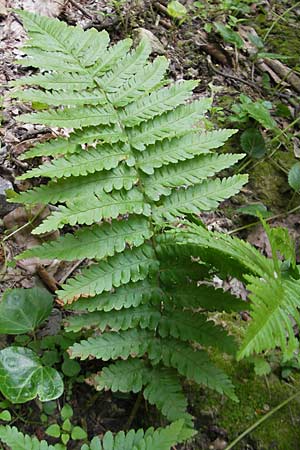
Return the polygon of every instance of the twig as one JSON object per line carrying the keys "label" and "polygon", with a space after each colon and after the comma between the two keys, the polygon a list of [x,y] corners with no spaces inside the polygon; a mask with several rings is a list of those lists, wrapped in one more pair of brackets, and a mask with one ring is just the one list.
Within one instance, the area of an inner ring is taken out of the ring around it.
{"label": "twig", "polygon": [[137,398],[130,415],[126,423],[125,428],[126,430],[130,429],[130,428],[135,417],[140,406],[143,396],[143,395],[142,391],[140,391]]}
{"label": "twig", "polygon": [[59,284],[63,284],[76,269],[77,267],[83,263],[85,259],[81,259],[75,263],[74,264],[66,273],[59,281]]}
{"label": "twig", "polygon": [[215,68],[213,64],[210,61],[209,63],[209,67],[217,74],[222,76],[226,78],[232,79],[232,80],[240,82],[247,85],[252,88],[260,92],[261,92],[261,88],[255,83],[236,76],[222,72]]}
{"label": "twig", "polygon": [[58,284],[56,280],[49,274],[43,266],[39,265],[38,264],[36,272],[39,276],[43,282],[48,288],[52,293],[56,293],[55,292],[58,288]]}
{"label": "twig", "polygon": [[75,7],[84,15],[90,19],[93,20],[96,18],[91,14],[76,1],[74,0],[68,0],[68,2],[72,4]]}

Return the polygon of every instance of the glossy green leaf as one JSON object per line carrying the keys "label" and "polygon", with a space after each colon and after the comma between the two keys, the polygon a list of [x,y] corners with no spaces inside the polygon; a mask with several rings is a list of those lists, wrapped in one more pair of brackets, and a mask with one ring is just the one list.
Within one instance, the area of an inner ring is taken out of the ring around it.
{"label": "glossy green leaf", "polygon": [[53,400],[61,396],[64,388],[62,379],[58,372],[52,368],[43,366],[37,355],[31,349],[20,347],[9,347],[0,351],[0,390],[5,397],[13,403],[24,403],[38,396],[41,402]]}
{"label": "glossy green leaf", "polygon": [[250,216],[267,218],[272,216],[272,213],[268,211],[267,207],[264,204],[260,203],[252,203],[254,204],[249,204],[241,207],[237,209],[237,212],[242,213],[240,214],[250,215]]}
{"label": "glossy green leaf", "polygon": [[62,420],[70,419],[73,415],[73,410],[71,406],[67,404],[65,404],[62,409],[61,412],[61,416]]}
{"label": "glossy green leaf", "polygon": [[291,168],[288,175],[288,182],[291,188],[295,191],[299,191],[300,189],[300,162],[296,162]]}
{"label": "glossy green leaf", "polygon": [[0,303],[0,333],[5,334],[21,334],[33,331],[43,322],[45,321],[51,312],[53,301],[52,296],[46,290],[38,288],[32,288],[30,289],[17,289],[7,290],[4,294],[1,302]]}
{"label": "glossy green leaf", "polygon": [[5,410],[0,413],[0,420],[4,421],[8,421],[8,422],[12,420],[11,413],[7,410]]}
{"label": "glossy green leaf", "polygon": [[236,47],[240,49],[244,46],[244,44],[243,40],[238,33],[233,30],[228,26],[223,25],[222,23],[216,22],[215,23],[216,30],[220,33],[225,42],[232,44],[237,46]]}

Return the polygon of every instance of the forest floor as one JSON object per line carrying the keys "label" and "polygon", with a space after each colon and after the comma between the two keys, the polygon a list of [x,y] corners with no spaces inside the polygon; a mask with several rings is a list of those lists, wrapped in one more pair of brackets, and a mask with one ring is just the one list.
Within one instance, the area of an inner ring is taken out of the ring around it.
{"label": "forest floor", "polygon": [[[182,1],[186,9],[177,20],[169,15],[166,1],[132,0],[43,0],[0,0],[0,32],[2,39],[0,59],[2,69],[0,76],[3,111],[0,132],[2,143],[0,150],[0,267],[0,292],[13,287],[29,287],[39,282],[53,290],[77,269],[73,263],[66,264],[50,261],[42,267],[37,259],[13,262],[14,256],[22,250],[37,243],[37,238],[29,235],[36,212],[4,202],[3,187],[22,191],[33,185],[19,181],[15,178],[29,168],[28,164],[17,159],[24,151],[58,132],[45,127],[19,124],[14,120],[18,114],[28,109],[8,98],[9,82],[29,72],[14,62],[21,53],[21,46],[26,36],[21,24],[9,8],[22,8],[61,19],[72,25],[77,24],[85,28],[107,29],[113,42],[131,35],[138,41],[145,34],[152,40],[153,54],[165,54],[170,62],[170,79],[199,79],[199,84],[195,96],[214,95],[214,106],[204,125],[208,129],[219,127],[235,128],[240,130],[221,151],[247,152],[247,156],[233,172],[249,173],[249,183],[240,194],[225,204],[215,213],[206,214],[201,217],[210,229],[227,232],[244,238],[270,257],[270,249],[261,225],[257,224],[256,208],[265,214],[272,226],[287,227],[299,247],[300,211],[298,192],[294,192],[288,182],[288,173],[300,157],[300,64],[299,59],[300,37],[300,2],[269,0],[254,2],[248,0]],[[188,386],[192,414],[196,416],[196,427],[200,432],[194,442],[183,448],[202,450],[221,450],[248,427],[290,395],[291,385],[300,383],[297,368],[283,366],[275,353],[270,362],[275,371],[269,376],[255,377],[250,363],[236,364],[222,359],[221,363],[230,373],[237,387],[240,404],[236,405],[215,395]],[[92,393],[71,377],[65,395],[65,400],[72,404],[76,418],[92,435],[124,428],[137,397],[103,393]],[[300,403],[295,401],[245,438],[237,449],[244,450],[300,450]],[[38,419],[41,406],[37,401],[28,405],[15,407],[16,422],[25,432],[34,432],[44,439],[44,426]],[[161,423],[154,411],[141,405],[139,413],[133,418],[134,427]],[[246,313],[243,317],[226,317],[238,338],[249,318]],[[244,298],[247,294],[243,286],[229,279],[227,288]],[[62,316],[58,309],[52,318],[50,335]],[[250,102],[255,110],[244,106]],[[226,29],[218,24],[228,24]]]}

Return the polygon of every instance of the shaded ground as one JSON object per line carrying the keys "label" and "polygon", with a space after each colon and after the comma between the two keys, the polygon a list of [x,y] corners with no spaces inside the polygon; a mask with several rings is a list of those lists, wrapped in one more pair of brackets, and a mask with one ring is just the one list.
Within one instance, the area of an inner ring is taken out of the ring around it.
{"label": "shaded ground", "polygon": [[[132,0],[97,1],[89,0],[64,2],[24,0],[0,0],[0,31],[3,37],[0,59],[3,70],[0,75],[2,96],[8,91],[8,82],[28,72],[13,62],[20,54],[19,48],[25,37],[22,27],[14,15],[10,14],[6,7],[21,7],[60,18],[68,23],[108,30],[113,41],[132,35],[138,40],[143,34],[150,32],[155,53],[167,55],[170,61],[170,78],[195,78],[201,80],[195,94],[201,96],[210,92],[214,95],[214,108],[205,125],[209,129],[216,127],[234,127],[240,130],[223,151],[241,151],[241,134],[245,129],[253,127],[260,129],[265,142],[266,151],[260,159],[249,157],[234,171],[250,173],[249,185],[234,199],[224,205],[219,212],[202,217],[211,228],[225,231],[241,229],[239,234],[268,254],[269,249],[261,227],[247,227],[257,219],[247,215],[241,215],[236,211],[240,206],[257,202],[263,203],[276,218],[271,223],[287,227],[299,243],[300,211],[291,212],[299,206],[299,195],[293,195],[287,181],[287,173],[300,156],[299,133],[299,103],[300,81],[299,50],[300,34],[299,27],[300,7],[294,2],[263,1],[257,3],[239,0],[194,2],[186,0],[187,15],[178,21],[171,18],[166,11],[167,2]],[[248,365],[236,367],[225,361],[224,365],[231,371],[241,398],[241,404],[237,406],[206,392],[196,391],[188,386],[191,407],[199,433],[194,442],[183,448],[222,450],[226,444],[290,394],[290,385],[281,379],[279,361],[273,362],[277,373],[266,379],[254,379],[252,366]],[[90,435],[124,428],[136,400],[135,396],[96,394],[83,383],[77,384],[70,378],[63,401],[71,402],[75,411],[75,419],[88,429]],[[3,140],[0,152],[0,177],[11,183],[15,190],[26,190],[30,185],[15,179],[28,168],[28,163],[19,162],[18,156],[32,145],[58,132],[44,127],[16,124],[15,117],[27,108],[4,97],[5,110],[0,131]],[[33,219],[37,211],[28,213],[23,210],[14,210],[13,215],[5,216],[0,231],[5,241],[0,249],[1,281],[0,290],[4,291],[7,287],[29,287],[37,282],[52,288],[35,261],[12,264],[13,257],[28,245],[30,225],[8,238],[8,234]],[[299,403],[295,403],[246,439],[239,448],[245,450],[300,450],[299,422],[300,418]],[[237,112],[241,92],[255,101],[268,101],[277,127],[273,130],[266,128],[250,117],[244,117]],[[35,431],[40,438],[44,438],[43,423],[37,422],[41,406],[38,402],[15,408],[20,429],[30,432]],[[155,410],[142,404],[139,412],[133,419],[132,425],[137,427],[152,423],[157,425],[161,423]],[[48,262],[46,271],[58,284],[78,268],[71,265]],[[238,31],[245,41],[240,49],[215,30],[214,22],[230,24],[231,31]],[[260,52],[272,52],[288,58],[258,57],[258,50],[248,36],[256,33],[261,40],[266,37]],[[239,333],[245,323],[240,317],[230,319]],[[89,365],[84,366],[82,372],[89,372]],[[83,409],[86,413],[82,419]]]}

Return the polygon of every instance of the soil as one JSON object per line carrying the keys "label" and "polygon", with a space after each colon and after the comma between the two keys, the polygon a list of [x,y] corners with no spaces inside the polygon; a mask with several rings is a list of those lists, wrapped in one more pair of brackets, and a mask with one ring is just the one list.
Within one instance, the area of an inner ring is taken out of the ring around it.
{"label": "soil", "polygon": [[[212,229],[234,232],[238,227],[240,235],[268,254],[266,239],[260,226],[250,226],[256,219],[248,215],[241,215],[236,210],[241,206],[258,202],[263,203],[276,218],[270,223],[288,228],[299,248],[300,212],[290,212],[299,206],[299,195],[292,192],[288,184],[287,173],[300,156],[299,123],[290,126],[299,116],[299,94],[296,83],[290,82],[288,77],[276,79],[266,72],[266,59],[253,56],[253,44],[246,39],[243,49],[237,49],[216,32],[213,22],[234,22],[233,26],[244,38],[253,28],[261,38],[268,34],[263,51],[280,54],[286,57],[282,62],[295,77],[299,77],[299,51],[300,35],[299,26],[300,6],[292,1],[271,1],[229,0],[194,2],[187,0],[182,2],[187,7],[187,15],[181,21],[172,19],[166,12],[167,1],[131,0],[86,0],[78,1],[0,0],[0,29],[2,44],[0,52],[3,109],[0,131],[2,143],[0,151],[0,177],[10,182],[15,190],[22,191],[31,186],[15,179],[29,167],[17,158],[31,146],[59,132],[42,126],[20,125],[15,120],[17,115],[29,109],[8,98],[9,82],[32,71],[17,65],[15,61],[21,54],[20,48],[26,37],[18,17],[8,8],[22,8],[59,18],[69,24],[108,30],[113,42],[132,35],[137,41],[143,33],[150,33],[156,54],[165,54],[170,61],[170,78],[200,79],[195,95],[214,93],[214,108],[206,125],[209,129],[215,127],[237,127],[239,132],[222,151],[241,151],[240,136],[244,129],[253,125],[253,119],[234,123],[232,106],[238,103],[241,93],[253,99],[271,102],[271,111],[280,131],[287,129],[278,137],[270,130],[261,129],[268,149],[262,159],[248,158],[245,169],[241,166],[233,170],[249,173],[250,181],[238,196],[226,203],[215,213],[203,215],[203,219]],[[221,450],[246,428],[290,394],[290,384],[281,378],[277,360],[275,374],[267,379],[254,379],[252,365],[236,366],[230,361],[222,361],[236,382],[241,400],[237,405],[191,386],[185,386],[190,400],[190,411],[195,417],[196,429],[200,432],[192,442],[176,449]],[[72,265],[48,261],[46,267],[50,282],[37,269],[38,262],[34,260],[13,264],[14,256],[28,246],[36,244],[36,239],[29,236],[33,219],[41,220],[41,214],[17,207],[8,215],[0,214],[0,238],[5,239],[0,247],[0,292],[13,287],[29,287],[39,282],[51,290],[51,280],[58,283],[74,269]],[[137,400],[137,396],[106,393],[95,393],[89,386],[70,377],[67,381],[64,397],[57,402],[57,409],[67,401],[73,405],[74,421],[87,429],[90,436],[126,428],[130,414]],[[295,402],[289,410],[281,413],[244,439],[237,450],[300,450],[299,422],[300,418],[299,404]],[[15,424],[23,431],[45,439],[45,427],[39,419],[42,407],[38,401],[12,408],[16,418]],[[142,403],[131,424],[134,428],[165,424],[154,408]],[[238,337],[245,324],[241,317],[227,317]],[[83,363],[82,374],[95,370],[94,362]],[[51,421],[56,419],[58,409],[49,415]],[[240,286],[240,296],[246,295],[244,288]],[[292,374],[297,386],[298,373]],[[22,231],[13,234],[21,225]]]}

